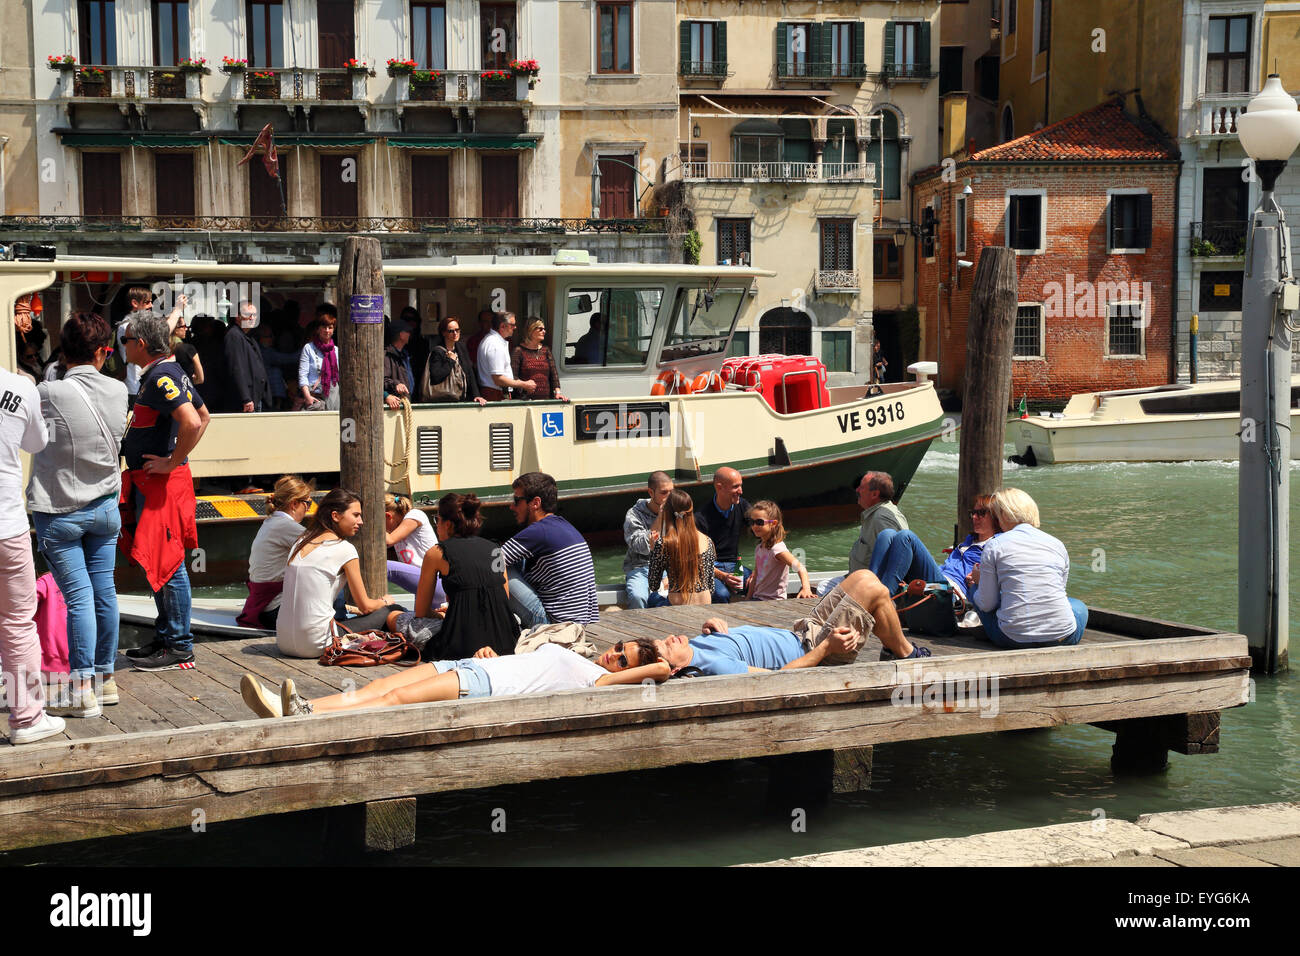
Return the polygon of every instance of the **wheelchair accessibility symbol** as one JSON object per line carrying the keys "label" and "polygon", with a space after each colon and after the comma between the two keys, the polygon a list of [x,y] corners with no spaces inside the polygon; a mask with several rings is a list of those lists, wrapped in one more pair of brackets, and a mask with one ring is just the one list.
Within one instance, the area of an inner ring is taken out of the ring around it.
{"label": "wheelchair accessibility symbol", "polygon": [[545,412],[542,416],[542,431],[543,437],[563,437],[564,433],[564,421],[562,412]]}

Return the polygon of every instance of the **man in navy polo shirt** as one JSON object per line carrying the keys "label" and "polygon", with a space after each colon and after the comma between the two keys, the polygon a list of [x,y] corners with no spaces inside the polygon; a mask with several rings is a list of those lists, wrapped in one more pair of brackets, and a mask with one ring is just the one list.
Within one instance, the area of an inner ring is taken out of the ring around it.
{"label": "man in navy polo shirt", "polygon": [[738,558],[739,543],[743,532],[747,529],[750,504],[742,495],[742,477],[736,469],[724,466],[716,471],[713,481],[714,494],[711,502],[695,508],[695,518],[697,529],[711,538],[716,550],[714,577],[713,603],[728,603],[733,593],[739,593],[743,583],[743,571]]}

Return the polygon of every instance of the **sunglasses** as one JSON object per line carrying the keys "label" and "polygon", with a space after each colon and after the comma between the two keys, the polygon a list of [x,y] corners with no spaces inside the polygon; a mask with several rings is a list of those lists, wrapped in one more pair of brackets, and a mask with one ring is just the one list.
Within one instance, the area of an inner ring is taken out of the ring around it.
{"label": "sunglasses", "polygon": [[623,669],[627,669],[630,666],[628,658],[624,650],[624,642],[621,641],[613,645],[612,650],[619,655],[616,659],[618,666]]}
{"label": "sunglasses", "polygon": [[460,332],[459,327],[450,327],[446,330],[448,334],[459,334]]}
{"label": "sunglasses", "polygon": [[985,508],[977,508],[971,510],[969,513],[971,517],[985,517],[989,515],[989,509]]}
{"label": "sunglasses", "polygon": [[749,521],[750,526],[761,527],[770,524],[775,524],[777,519],[768,519],[754,518]]}

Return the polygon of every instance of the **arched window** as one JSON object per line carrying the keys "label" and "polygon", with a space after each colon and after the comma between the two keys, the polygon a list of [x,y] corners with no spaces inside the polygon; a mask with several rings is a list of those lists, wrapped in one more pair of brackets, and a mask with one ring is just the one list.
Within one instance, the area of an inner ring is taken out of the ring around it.
{"label": "arched window", "polygon": [[1014,133],[1014,121],[1012,107],[1009,103],[1004,106],[1002,117],[1002,122],[1001,126],[1002,142],[1006,142],[1015,138]]}
{"label": "arched window", "polygon": [[899,123],[897,115],[889,109],[882,109],[883,121],[879,124],[880,136],[873,136],[866,152],[866,160],[875,164],[877,181],[882,190],[883,200],[897,200],[901,198],[901,151],[899,139]]}
{"label": "arched window", "polygon": [[759,322],[759,354],[811,355],[812,331],[812,322],[807,313],[787,308],[776,308],[764,313]]}

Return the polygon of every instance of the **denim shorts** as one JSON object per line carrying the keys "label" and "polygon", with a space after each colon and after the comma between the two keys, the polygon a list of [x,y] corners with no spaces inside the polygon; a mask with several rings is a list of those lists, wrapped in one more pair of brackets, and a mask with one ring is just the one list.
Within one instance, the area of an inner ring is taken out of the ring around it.
{"label": "denim shorts", "polygon": [[492,690],[488,674],[475,659],[463,659],[456,661],[441,661],[433,662],[438,673],[444,673],[450,670],[455,670],[459,681],[459,698],[477,698],[491,696]]}

